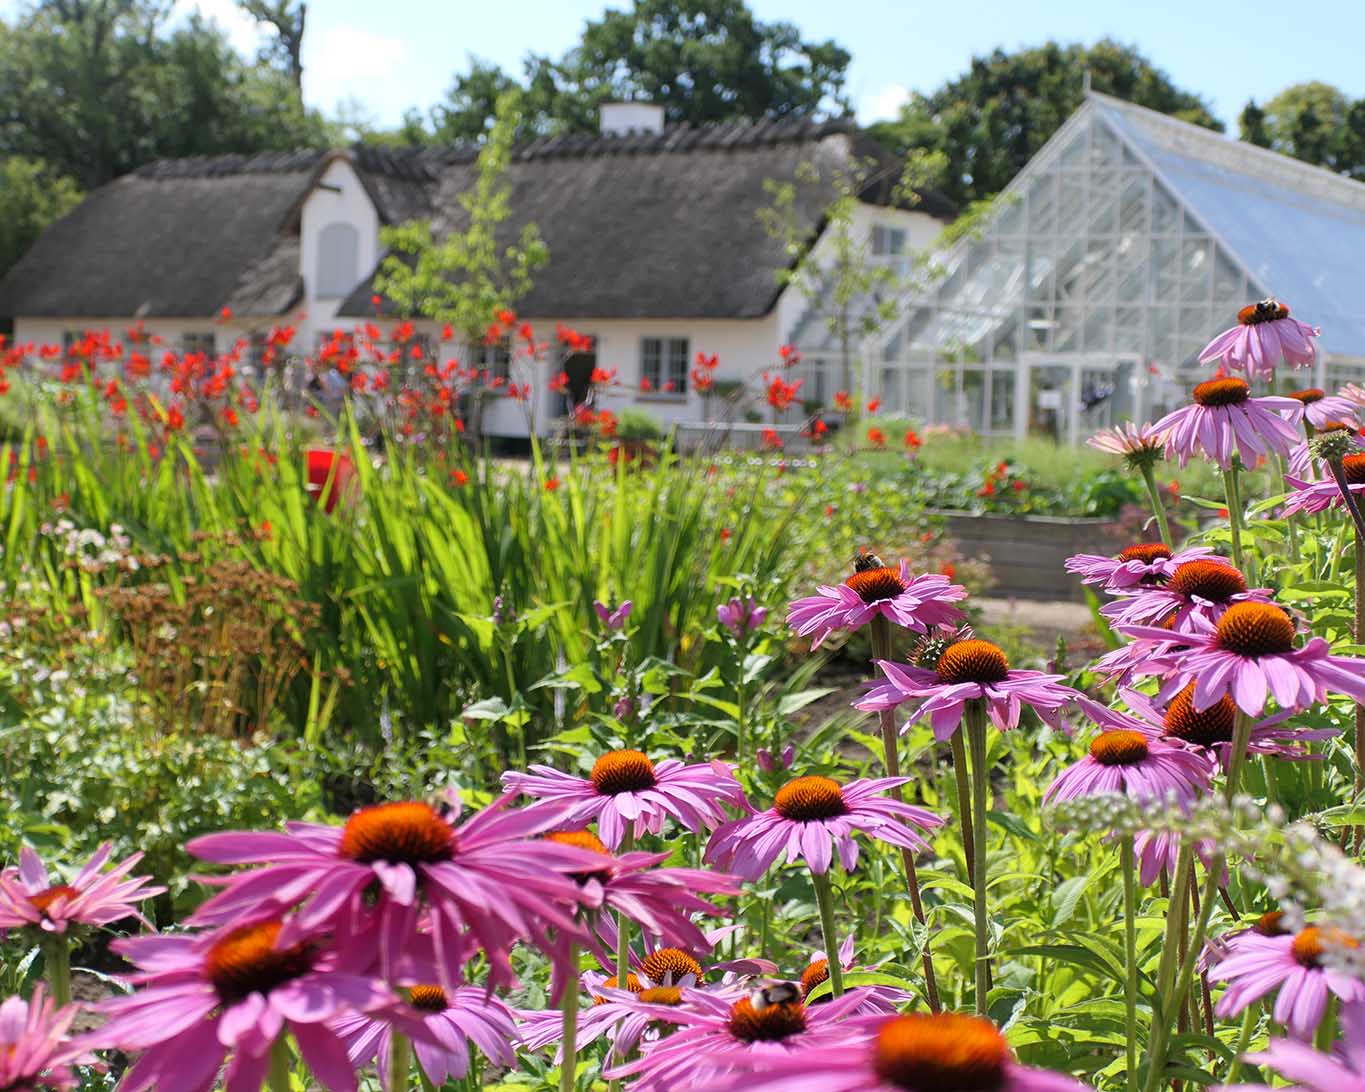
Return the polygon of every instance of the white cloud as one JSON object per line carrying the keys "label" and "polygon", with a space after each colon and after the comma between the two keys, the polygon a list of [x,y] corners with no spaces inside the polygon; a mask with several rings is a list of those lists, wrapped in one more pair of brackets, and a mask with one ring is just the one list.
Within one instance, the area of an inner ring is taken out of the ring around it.
{"label": "white cloud", "polygon": [[304,58],[305,99],[329,111],[342,100],[357,99],[369,106],[377,105],[403,83],[397,79],[401,74],[408,47],[402,39],[346,25],[324,27],[310,39],[305,37]]}
{"label": "white cloud", "polygon": [[894,119],[898,116],[900,109],[911,97],[911,91],[903,85],[889,84],[864,97],[858,111],[859,120],[865,123],[874,121]]}
{"label": "white cloud", "polygon": [[234,0],[178,0],[173,10],[177,15],[188,16],[197,11],[205,20],[215,23],[226,35],[230,43],[236,50],[249,57],[254,56],[265,37],[265,33],[256,20],[242,10]]}

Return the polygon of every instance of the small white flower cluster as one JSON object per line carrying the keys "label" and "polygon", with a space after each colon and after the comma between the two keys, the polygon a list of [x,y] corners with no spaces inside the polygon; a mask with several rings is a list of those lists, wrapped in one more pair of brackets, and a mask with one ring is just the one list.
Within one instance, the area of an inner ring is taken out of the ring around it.
{"label": "small white flower cluster", "polygon": [[74,559],[84,571],[93,572],[115,566],[131,570],[139,568],[137,558],[131,551],[132,541],[120,524],[111,524],[107,535],[92,528],[79,528],[71,520],[64,518],[54,524],[46,523],[39,528],[42,534],[60,540],[64,555]]}
{"label": "small white flower cluster", "polygon": [[1365,980],[1365,869],[1348,858],[1339,847],[1305,821],[1285,827],[1285,815],[1278,805],[1262,808],[1247,796],[1239,796],[1230,807],[1220,798],[1209,798],[1187,811],[1172,804],[1158,810],[1118,795],[1078,799],[1052,808],[1048,811],[1058,828],[1130,837],[1142,831],[1167,832],[1215,845],[1229,860],[1241,858],[1246,876],[1263,884],[1285,913],[1284,925],[1296,931],[1310,923],[1332,927],[1324,930],[1324,963],[1343,973]]}

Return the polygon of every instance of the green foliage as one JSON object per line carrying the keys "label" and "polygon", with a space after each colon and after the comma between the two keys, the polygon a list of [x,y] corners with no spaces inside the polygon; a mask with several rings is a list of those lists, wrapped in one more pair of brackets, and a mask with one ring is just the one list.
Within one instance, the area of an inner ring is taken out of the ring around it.
{"label": "green foliage", "polygon": [[0,155],[26,157],[47,163],[56,176],[69,176],[90,189],[153,159],[198,154],[282,150],[329,143],[333,135],[317,113],[304,109],[289,74],[268,65],[248,63],[232,50],[221,32],[196,16],[168,34],[166,5],[145,0],[96,0],[78,5],[42,0],[9,24],[0,26]]}
{"label": "green foliage", "polygon": [[47,225],[63,215],[77,204],[82,196],[80,189],[70,178],[54,175],[45,163],[16,156],[0,160],[0,274],[10,268],[28,248]]}
{"label": "green foliage", "polygon": [[627,407],[618,414],[617,436],[624,440],[640,440],[653,441],[662,439],[664,431],[657,417],[648,411],[637,407]]}
{"label": "green foliage", "polygon": [[1253,100],[1248,103],[1239,118],[1242,139],[1315,165],[1358,178],[1365,177],[1365,99],[1353,101],[1337,87],[1320,81],[1309,81],[1287,87],[1260,106]]}
{"label": "green foliage", "polygon": [[832,41],[805,40],[794,23],[758,21],[744,0],[634,0],[628,11],[610,9],[585,25],[580,42],[558,59],[532,53],[526,60],[521,84],[492,64],[470,57],[467,71],[456,75],[444,101],[432,111],[433,140],[475,139],[489,131],[497,100],[517,86],[525,93],[524,128],[530,132],[597,131],[599,104],[610,101],[645,101],[663,106],[668,122],[697,124],[849,111],[843,87],[850,54]]}
{"label": "green foliage", "polygon": [[1002,190],[1082,102],[1083,74],[1089,71],[1094,89],[1213,129],[1222,129],[1204,98],[1179,88],[1135,48],[1104,39],[1090,46],[1052,42],[1011,52],[998,49],[988,55],[974,58],[968,71],[931,94],[913,96],[897,120],[872,126],[872,133],[889,147],[899,150],[918,148],[942,152],[947,162],[939,184],[951,199],[963,205],[992,196]]}
{"label": "green foliage", "polygon": [[513,91],[499,99],[497,118],[479,154],[474,185],[458,197],[465,222],[436,241],[428,221],[413,221],[381,231],[381,242],[390,251],[376,279],[376,289],[387,296],[403,316],[425,316],[455,326],[471,344],[477,344],[499,310],[515,308],[516,302],[530,290],[532,271],[548,259],[548,252],[534,223],[524,225],[515,243],[499,239],[499,228],[510,216],[510,187],[505,178],[520,114],[519,95]]}

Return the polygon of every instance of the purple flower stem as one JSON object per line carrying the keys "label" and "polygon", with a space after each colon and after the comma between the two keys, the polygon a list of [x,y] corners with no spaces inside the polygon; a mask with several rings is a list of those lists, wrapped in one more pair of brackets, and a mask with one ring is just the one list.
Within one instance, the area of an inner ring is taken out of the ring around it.
{"label": "purple flower stem", "polygon": [[987,904],[986,821],[989,787],[989,770],[987,764],[987,738],[986,713],[983,700],[973,699],[966,704],[964,718],[972,764],[972,786],[973,790],[972,821],[974,825],[974,868],[973,883],[974,897],[976,1014],[988,1017],[988,996],[990,985],[988,908]]}
{"label": "purple flower stem", "polygon": [[[918,881],[913,851],[902,847],[901,854],[907,887],[916,920],[925,931],[922,953],[926,1000],[931,1012],[938,1013],[941,1009],[930,939]],[[880,711],[880,723],[887,776],[891,778],[899,777],[898,735],[892,708]],[[890,660],[892,656],[892,642],[889,620],[878,614],[871,622],[870,635],[874,660]],[[890,790],[890,795],[899,802],[904,797],[898,784]],[[830,953],[836,952],[837,946],[826,950]],[[838,961],[831,955],[831,967]]]}

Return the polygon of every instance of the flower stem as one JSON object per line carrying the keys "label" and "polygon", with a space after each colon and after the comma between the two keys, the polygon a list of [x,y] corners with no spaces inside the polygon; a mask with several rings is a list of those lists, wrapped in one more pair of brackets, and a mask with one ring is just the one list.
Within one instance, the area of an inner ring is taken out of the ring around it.
{"label": "flower stem", "polygon": [[1180,846],[1175,872],[1167,902],[1167,919],[1156,983],[1155,1002],[1159,1009],[1159,1016],[1155,1007],[1151,1031],[1146,1090],[1152,1092],[1160,1086],[1165,1066],[1165,1051],[1171,1025],[1179,1006],[1171,1002],[1171,985],[1176,972],[1177,938],[1183,917],[1177,910],[1187,904],[1193,854],[1188,837],[1184,837]]}
{"label": "flower stem", "polygon": [[[616,960],[617,988],[624,991],[628,989],[629,965],[629,948],[630,920],[622,910],[617,916],[617,939]],[[619,853],[623,855],[634,850],[634,831],[633,824],[627,824]]]}
{"label": "flower stem", "polygon": [[[1365,644],[1365,536],[1357,526],[1354,538],[1355,605],[1354,636],[1357,645]],[[1365,791],[1365,705],[1357,703],[1355,713],[1355,794],[1357,805]],[[1354,835],[1358,852],[1363,828],[1356,827]]]}
{"label": "flower stem", "polygon": [[1151,465],[1143,465],[1141,470],[1146,486],[1154,515],[1157,521],[1163,543],[1170,549],[1174,549],[1171,532],[1166,513],[1155,478],[1154,470]]}
{"label": "flower stem", "polygon": [[987,901],[986,818],[988,803],[989,772],[987,765],[986,717],[983,702],[978,698],[967,702],[964,718],[972,764],[973,879],[974,899],[976,1012],[982,1016],[988,1015],[989,969],[989,941]]}
{"label": "flower stem", "polygon": [[1135,850],[1132,837],[1124,835],[1121,846],[1121,868],[1123,873],[1125,920],[1125,955],[1126,969],[1125,1014],[1127,1085],[1130,1091],[1135,1088],[1137,1077],[1137,1009],[1138,977],[1136,935],[1136,915],[1137,911]]}
{"label": "flower stem", "polygon": [[1243,1062],[1243,1056],[1247,1051],[1258,1022],[1260,1002],[1251,1002],[1244,1011],[1242,1023],[1238,1039],[1225,1083],[1229,1085],[1234,1084],[1241,1073]]}
{"label": "flower stem", "polygon": [[839,956],[839,943],[835,927],[832,889],[828,872],[818,874],[812,869],[811,877],[820,916],[825,946],[832,996],[836,998],[841,997],[844,992],[842,972]]}
{"label": "flower stem", "polygon": [[951,744],[960,818],[961,833],[969,885],[973,881],[975,871],[973,826],[972,821],[971,792],[964,734],[961,730],[952,735]]}
{"label": "flower stem", "polygon": [[[913,912],[916,920],[925,932],[922,963],[924,969],[926,1001],[931,1011],[936,1013],[941,1010],[929,933],[919,885],[913,850],[902,847],[901,857]],[[899,778],[898,734],[894,721],[894,710],[887,709],[880,711],[880,724],[887,777]],[[871,622],[872,651],[874,659],[890,659],[892,654],[890,624],[884,616],[878,615]],[[903,798],[901,788],[898,784],[890,790],[890,794],[897,802]]]}
{"label": "flower stem", "polygon": [[275,1041],[271,1048],[267,1082],[270,1092],[291,1092],[292,1083],[291,1079],[292,1061],[286,1038],[282,1033]]}
{"label": "flower stem", "polygon": [[1233,565],[1241,571],[1243,564],[1242,539],[1242,519],[1237,482],[1237,469],[1235,465],[1223,470],[1225,494],[1231,533],[1231,548]]}
{"label": "flower stem", "polygon": [[[565,986],[565,995],[562,1002],[563,1024],[561,1071],[560,1075],[560,1092],[575,1092],[577,1068],[577,1022],[579,998],[579,986],[576,973],[570,976]],[[567,962],[572,966],[576,966],[576,950],[574,944],[570,943]]]}
{"label": "flower stem", "polygon": [[387,1092],[407,1092],[409,1085],[409,1072],[411,1056],[411,1047],[406,1037],[395,1029],[391,1031],[387,1079]]}
{"label": "flower stem", "polygon": [[59,1007],[69,1004],[71,998],[70,943],[66,933],[54,933],[47,936],[43,945],[46,976],[51,997],[54,1003]]}

